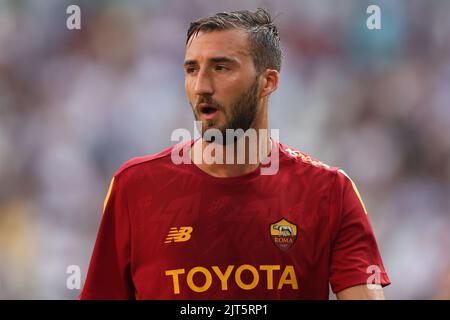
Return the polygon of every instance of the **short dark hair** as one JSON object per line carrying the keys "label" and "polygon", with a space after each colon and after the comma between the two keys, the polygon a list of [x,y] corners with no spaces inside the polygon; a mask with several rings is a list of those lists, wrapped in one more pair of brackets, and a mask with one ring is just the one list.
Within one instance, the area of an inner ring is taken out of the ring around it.
{"label": "short dark hair", "polygon": [[281,67],[282,53],[278,31],[268,11],[259,7],[255,12],[245,10],[229,12],[220,12],[211,17],[203,18],[191,22],[187,32],[187,36],[186,45],[192,37],[201,31],[206,32],[218,30],[241,29],[247,31],[250,40],[251,52],[256,70],[259,73],[267,69],[273,69],[280,71]]}

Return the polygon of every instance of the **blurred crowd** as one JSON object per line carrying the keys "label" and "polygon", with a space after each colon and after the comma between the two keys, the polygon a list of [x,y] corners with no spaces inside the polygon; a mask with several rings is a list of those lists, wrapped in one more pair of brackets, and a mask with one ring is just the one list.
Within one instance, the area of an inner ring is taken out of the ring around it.
{"label": "blurred crowd", "polygon": [[[187,27],[192,20],[221,11],[265,7],[275,16],[285,53],[279,90],[270,98],[270,127],[280,129],[280,140],[328,164],[343,168],[355,181],[365,202],[392,285],[385,289],[385,297],[393,299],[450,299],[450,93],[450,1],[426,1],[296,0],[171,1],[151,0],[117,1],[66,1],[0,0],[0,299],[74,299],[80,292],[66,288],[67,266],[80,265],[84,282],[100,219],[103,201],[111,176],[121,164],[132,157],[155,153],[175,143],[170,140],[171,132],[178,127],[193,130],[193,115],[185,97],[182,65]],[[381,7],[382,30],[368,30],[366,9],[372,3]],[[66,7],[77,3],[81,9],[81,30],[68,30]]]}

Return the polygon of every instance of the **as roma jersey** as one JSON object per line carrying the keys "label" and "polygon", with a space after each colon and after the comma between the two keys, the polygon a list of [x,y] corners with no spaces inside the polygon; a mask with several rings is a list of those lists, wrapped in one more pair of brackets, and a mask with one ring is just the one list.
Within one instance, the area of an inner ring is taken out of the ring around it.
{"label": "as roma jersey", "polygon": [[156,155],[129,160],[117,171],[111,183],[81,299],[253,299],[328,299],[330,283],[334,293],[356,285],[376,282],[384,286],[390,283],[384,268],[366,210],[354,183],[342,170],[328,166],[297,150],[292,149],[274,141],[274,146],[279,152],[279,169],[275,175],[262,175],[261,168],[239,177],[220,178],[209,175],[194,164],[174,164],[171,157],[172,147]]}

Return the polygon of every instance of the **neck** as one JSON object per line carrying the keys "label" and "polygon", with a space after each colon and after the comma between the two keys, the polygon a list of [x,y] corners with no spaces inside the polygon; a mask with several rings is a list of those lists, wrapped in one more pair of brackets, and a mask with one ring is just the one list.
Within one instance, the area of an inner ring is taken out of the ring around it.
{"label": "neck", "polygon": [[190,156],[193,161],[200,169],[209,174],[216,177],[233,177],[243,175],[251,172],[255,170],[259,167],[262,160],[269,156],[272,147],[272,143],[268,131],[267,116],[264,111],[261,122],[258,117],[251,128],[242,136],[237,141],[227,144],[220,144],[206,141],[202,139],[197,140],[191,149]]}

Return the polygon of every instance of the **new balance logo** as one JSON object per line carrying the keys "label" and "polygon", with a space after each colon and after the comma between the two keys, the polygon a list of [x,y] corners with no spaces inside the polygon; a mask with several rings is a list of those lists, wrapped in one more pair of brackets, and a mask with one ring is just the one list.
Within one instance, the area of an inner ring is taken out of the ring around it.
{"label": "new balance logo", "polygon": [[191,234],[193,230],[193,228],[188,226],[186,227],[180,227],[178,230],[176,227],[172,227],[169,232],[166,238],[164,243],[179,242],[183,242],[187,241],[191,238]]}

